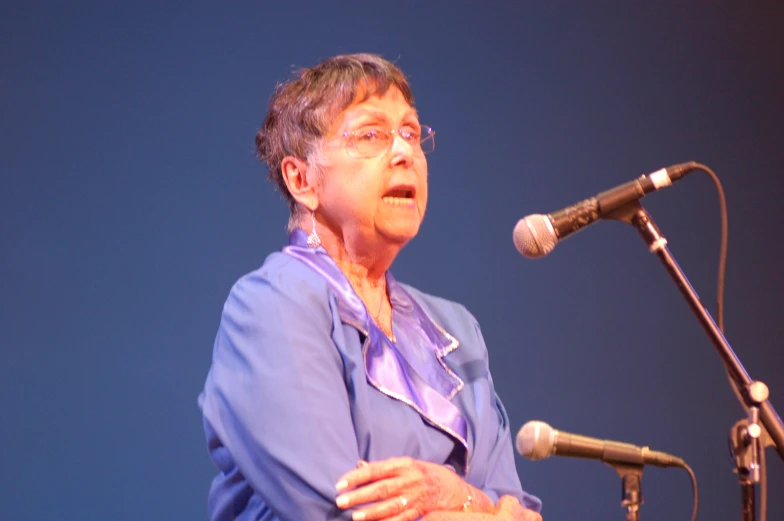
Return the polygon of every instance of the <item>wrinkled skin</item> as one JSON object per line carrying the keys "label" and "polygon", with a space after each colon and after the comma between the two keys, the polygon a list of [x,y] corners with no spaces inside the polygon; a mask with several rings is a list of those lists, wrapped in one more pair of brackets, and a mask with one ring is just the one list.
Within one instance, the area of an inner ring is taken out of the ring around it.
{"label": "wrinkled skin", "polygon": [[[404,457],[371,463],[361,462],[358,468],[347,473],[340,478],[337,487],[340,494],[336,500],[337,505],[344,509],[356,507],[353,517],[354,521],[412,521],[421,518],[431,521],[445,520],[465,521],[478,520],[541,521],[540,515],[521,506],[516,498],[505,496],[496,505],[482,492],[467,483],[453,471],[444,466]],[[473,498],[469,512],[464,512],[463,507],[469,495]]]}
{"label": "wrinkled skin", "polygon": [[422,521],[542,521],[542,516],[535,511],[524,508],[517,499],[511,496],[501,497],[492,514],[483,513],[445,512],[433,512],[426,515],[422,518]]}

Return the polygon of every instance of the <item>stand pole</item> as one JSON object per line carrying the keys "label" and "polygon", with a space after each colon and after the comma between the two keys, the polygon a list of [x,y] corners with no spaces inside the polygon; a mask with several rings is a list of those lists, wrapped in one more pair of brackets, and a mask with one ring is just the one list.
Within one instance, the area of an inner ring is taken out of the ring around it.
{"label": "stand pole", "polygon": [[730,376],[739,390],[747,408],[758,405],[760,419],[775,447],[780,459],[784,462],[784,424],[767,398],[757,401],[751,394],[760,387],[750,377],[707,310],[666,246],[667,241],[660,233],[651,217],[637,200],[618,209],[605,217],[628,223],[637,229],[651,252],[655,253],[660,259],[718,351]]}
{"label": "stand pole", "polygon": [[747,483],[741,483],[742,515],[742,521],[754,521],[756,517],[755,485],[749,482]]}

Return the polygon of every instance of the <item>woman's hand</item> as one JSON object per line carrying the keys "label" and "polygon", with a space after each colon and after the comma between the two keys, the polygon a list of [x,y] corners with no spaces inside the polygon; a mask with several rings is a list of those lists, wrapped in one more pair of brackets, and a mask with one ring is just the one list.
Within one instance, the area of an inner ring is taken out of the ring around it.
{"label": "woman's hand", "polygon": [[445,466],[404,457],[364,464],[342,476],[336,486],[338,492],[342,492],[336,499],[337,506],[343,509],[360,506],[353,514],[353,521],[372,521],[377,520],[400,521],[413,521],[431,512],[440,511],[462,511],[464,505],[471,496],[471,510],[493,512],[493,503],[485,494],[469,485],[454,472]]}
{"label": "woman's hand", "polygon": [[438,511],[430,513],[424,516],[421,521],[542,521],[541,515],[533,510],[526,509],[521,505],[517,499],[511,496],[503,496],[497,504],[493,513],[489,514]]}
{"label": "woman's hand", "polygon": [[526,508],[521,505],[517,498],[510,496],[502,496],[496,505],[494,513],[494,519],[507,521],[542,521],[542,516],[537,512]]}

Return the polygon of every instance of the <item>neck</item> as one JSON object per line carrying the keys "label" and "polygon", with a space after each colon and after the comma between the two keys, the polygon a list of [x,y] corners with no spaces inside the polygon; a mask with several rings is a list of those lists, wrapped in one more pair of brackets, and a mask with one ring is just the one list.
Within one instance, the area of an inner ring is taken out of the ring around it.
{"label": "neck", "polygon": [[[391,326],[391,304],[388,298],[386,280],[386,273],[403,244],[395,244],[380,238],[374,241],[353,240],[345,235],[340,236],[334,233],[326,226],[318,225],[317,231],[323,247],[344,274],[376,323],[389,337],[393,338]],[[301,221],[300,228],[310,234],[311,225],[309,219],[307,223]]]}
{"label": "neck", "polygon": [[321,243],[347,278],[354,290],[362,301],[374,321],[387,337],[395,341],[392,329],[392,309],[387,290],[386,277],[386,272],[391,264],[391,259],[387,260],[382,255],[358,255],[345,247],[342,243],[333,244],[323,239]]}
{"label": "neck", "polygon": [[398,250],[390,251],[390,248],[381,247],[377,249],[354,247],[332,234],[326,233],[321,236],[322,245],[327,252],[348,279],[357,293],[374,312],[379,307],[373,305],[379,302],[382,297],[386,297],[386,274]]}
{"label": "neck", "polygon": [[[350,231],[339,230],[337,233],[328,226],[321,222],[317,222],[317,232],[322,246],[354,285],[355,280],[360,287],[385,288],[385,275],[404,244],[394,242],[378,236],[364,237],[361,231],[354,230]],[[299,221],[299,227],[307,234],[311,233],[312,225],[309,216],[302,216]]]}

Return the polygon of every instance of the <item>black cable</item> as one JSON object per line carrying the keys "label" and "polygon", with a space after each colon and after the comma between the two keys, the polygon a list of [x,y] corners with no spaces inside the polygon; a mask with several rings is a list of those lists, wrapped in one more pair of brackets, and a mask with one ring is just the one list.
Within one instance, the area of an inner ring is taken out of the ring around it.
{"label": "black cable", "polygon": [[[718,177],[713,170],[702,164],[696,163],[695,167],[703,171],[709,175],[716,186],[719,199],[721,222],[721,237],[717,287],[717,326],[724,335],[724,289],[728,242],[728,216],[724,191]],[[764,452],[765,448],[763,444],[760,451],[760,521],[766,521],[767,507],[767,478]],[[727,376],[732,390],[743,407],[747,411],[746,405],[737,384],[727,371]]]}
{"label": "black cable", "polygon": [[692,469],[684,462],[681,467],[688,473],[691,479],[692,488],[693,494],[693,510],[692,514],[691,521],[696,521],[698,510],[698,505],[699,501],[698,494],[698,487],[696,477]]}
{"label": "black cable", "polygon": [[728,220],[726,202],[724,191],[718,177],[713,170],[706,166],[698,163],[694,163],[695,168],[702,170],[710,176],[716,186],[719,199],[721,223],[721,236],[720,253],[718,270],[717,293],[717,324],[719,329],[724,333],[724,323],[723,316],[724,306],[723,302],[724,298],[724,287],[728,242]]}

